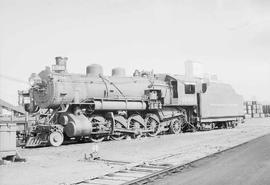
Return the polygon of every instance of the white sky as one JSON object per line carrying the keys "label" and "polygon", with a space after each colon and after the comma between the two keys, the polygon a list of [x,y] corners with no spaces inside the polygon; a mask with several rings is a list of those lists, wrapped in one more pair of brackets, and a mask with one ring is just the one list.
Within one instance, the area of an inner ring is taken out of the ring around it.
{"label": "white sky", "polygon": [[[69,72],[85,73],[85,67],[90,64],[97,63],[102,65],[106,74],[110,75],[112,67],[124,67],[130,76],[135,69],[153,70],[157,73],[167,72],[175,74],[184,73],[184,62],[190,59],[204,63],[205,71],[217,74],[218,78],[233,85],[235,89],[247,99],[254,96],[259,100],[270,100],[270,0],[264,0],[151,0],[22,0],[0,0],[0,74],[27,81],[32,72],[38,73],[47,66],[54,64],[54,56],[68,56],[68,68]],[[27,85],[9,80],[0,76],[0,98],[15,104],[17,100],[17,90],[24,89]]]}

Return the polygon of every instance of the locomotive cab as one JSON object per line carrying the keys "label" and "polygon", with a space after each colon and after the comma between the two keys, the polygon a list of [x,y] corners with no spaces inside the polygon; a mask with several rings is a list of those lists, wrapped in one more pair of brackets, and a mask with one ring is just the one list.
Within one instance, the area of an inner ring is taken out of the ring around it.
{"label": "locomotive cab", "polygon": [[196,106],[197,104],[197,93],[199,89],[197,86],[198,86],[195,80],[193,81],[189,80],[189,81],[184,80],[184,78],[179,76],[173,76],[167,75],[165,79],[165,81],[167,81],[170,86],[170,90],[171,96],[170,102],[165,102],[169,105],[175,105],[180,106],[178,105],[187,106]]}

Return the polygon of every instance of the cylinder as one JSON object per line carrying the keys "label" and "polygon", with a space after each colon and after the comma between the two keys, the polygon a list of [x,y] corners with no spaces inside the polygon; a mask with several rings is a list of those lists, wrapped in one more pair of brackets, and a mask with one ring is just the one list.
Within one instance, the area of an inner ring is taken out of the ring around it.
{"label": "cylinder", "polygon": [[113,69],[112,70],[112,76],[123,77],[125,76],[125,69],[123,68],[115,68]]}
{"label": "cylinder", "polygon": [[86,74],[90,76],[94,76],[103,75],[103,69],[101,65],[95,64],[93,64],[86,67]]}
{"label": "cylinder", "polygon": [[83,115],[77,116],[70,114],[69,115],[69,120],[67,124],[64,128],[64,131],[68,137],[84,136],[88,136],[90,135],[92,130],[92,126],[88,119],[84,116]]}

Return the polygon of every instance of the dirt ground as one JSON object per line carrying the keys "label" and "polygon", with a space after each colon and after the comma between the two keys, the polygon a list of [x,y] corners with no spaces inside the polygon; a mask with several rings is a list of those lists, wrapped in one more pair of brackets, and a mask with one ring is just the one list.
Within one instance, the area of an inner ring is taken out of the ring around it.
{"label": "dirt ground", "polygon": [[226,151],[203,159],[195,162],[185,168],[179,173],[175,173],[156,180],[146,185],[214,185],[270,185],[270,154],[270,134],[266,135],[258,138],[251,141],[247,143]]}
{"label": "dirt ground", "polygon": [[[104,142],[97,144],[93,143],[89,143],[66,145],[59,147],[47,147],[31,149],[22,149],[18,148],[19,153],[28,160],[23,163],[12,163],[0,166],[0,185],[6,185],[32,184],[43,185],[67,183],[72,183],[97,176],[103,175],[109,172],[113,172],[125,167],[126,164],[105,162],[103,160],[111,160],[127,162],[132,164],[147,161],[153,161],[157,163],[162,163],[183,164],[216,152],[222,150],[235,146],[266,134],[270,133],[270,118],[259,118],[248,120],[244,123],[233,129],[227,129],[207,131],[174,135],[161,136],[153,138],[143,138],[135,140],[112,141]],[[101,161],[90,161],[84,160],[84,156],[92,153],[94,145],[98,145],[98,151]]]}

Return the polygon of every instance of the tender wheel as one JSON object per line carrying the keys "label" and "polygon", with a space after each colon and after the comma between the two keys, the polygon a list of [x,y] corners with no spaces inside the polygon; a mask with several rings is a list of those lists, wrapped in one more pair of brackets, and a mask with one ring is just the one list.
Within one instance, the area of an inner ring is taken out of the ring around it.
{"label": "tender wheel", "polygon": [[[115,128],[118,129],[116,128],[121,129],[125,129],[125,128],[124,124],[125,126],[127,121],[123,116],[116,115],[114,119],[115,119]],[[117,140],[116,141],[124,139],[126,136],[126,135],[120,132],[115,132],[112,136],[111,134],[111,139],[113,140]]]}
{"label": "tender wheel", "polygon": [[158,133],[160,124],[159,119],[155,114],[147,114],[145,120],[146,126],[148,130],[153,130],[152,132],[148,132],[147,135],[153,137],[157,135]]}
{"label": "tender wheel", "polygon": [[183,123],[182,118],[178,119],[175,119],[171,120],[170,125],[170,126],[169,130],[171,134],[177,134],[181,132],[182,126],[182,121]]}
{"label": "tender wheel", "polygon": [[59,146],[63,143],[64,139],[63,133],[62,133],[59,131],[55,131],[51,133],[50,133],[49,137],[49,141],[50,145],[55,146],[55,147]]}

